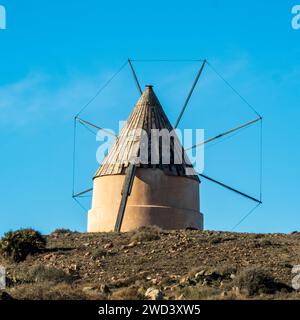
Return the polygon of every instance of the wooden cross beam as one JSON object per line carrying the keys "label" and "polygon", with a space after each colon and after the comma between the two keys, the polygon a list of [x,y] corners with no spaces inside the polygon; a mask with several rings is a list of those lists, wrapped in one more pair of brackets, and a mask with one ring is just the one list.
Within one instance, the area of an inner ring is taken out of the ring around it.
{"label": "wooden cross beam", "polygon": [[192,95],[200,77],[203,71],[205,65],[207,61],[208,60],[204,60],[200,69],[198,73],[190,91],[186,99],[183,107],[179,115],[175,125],[174,128],[175,129],[177,128],[185,111],[185,110]]}
{"label": "wooden cross beam", "polygon": [[120,232],[125,211],[128,198],[131,193],[132,188],[136,169],[135,163],[131,163],[128,168],[127,168],[124,182],[121,194],[122,196],[118,213],[114,231],[116,232]]}
{"label": "wooden cross beam", "polygon": [[262,201],[257,199],[242,192],[225,184],[207,176],[203,174],[199,174],[199,176],[204,178],[223,187],[242,196],[247,198],[251,200],[260,204],[262,204]]}
{"label": "wooden cross beam", "polygon": [[185,150],[185,151],[189,151],[190,150],[198,147],[205,144],[213,141],[230,134],[242,129],[255,123],[262,120],[262,117],[259,117],[255,119],[239,126],[222,133],[214,137],[208,139],[198,144],[193,145],[193,146],[186,149]]}
{"label": "wooden cross beam", "polygon": [[141,95],[143,94],[141,93],[143,93],[139,82],[135,71],[133,67],[132,62],[129,58],[128,61],[128,62],[133,75],[135,81],[138,89]]}

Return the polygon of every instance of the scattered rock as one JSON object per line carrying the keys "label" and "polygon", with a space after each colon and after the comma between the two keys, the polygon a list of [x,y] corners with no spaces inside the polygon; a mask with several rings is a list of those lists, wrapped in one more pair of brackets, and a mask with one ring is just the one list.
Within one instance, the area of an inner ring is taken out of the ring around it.
{"label": "scattered rock", "polygon": [[157,285],[159,281],[158,279],[151,279],[150,281],[153,285]]}
{"label": "scattered rock", "polygon": [[145,293],[145,297],[151,300],[162,300],[163,298],[163,293],[158,289],[151,287],[147,289]]}
{"label": "scattered rock", "polygon": [[131,248],[136,246],[137,245],[137,241],[133,241],[127,245],[127,248]]}
{"label": "scattered rock", "polygon": [[[181,231],[176,230],[159,233],[160,240],[154,241],[145,237],[141,240],[136,238],[132,240],[132,232],[117,234],[113,233],[81,234],[70,233],[67,237],[61,235],[57,238],[49,235],[47,248],[33,257],[29,256],[19,268],[7,261],[7,284],[9,289],[8,293],[12,295],[15,300],[30,297],[30,292],[39,292],[35,287],[43,283],[28,283],[27,272],[36,265],[44,265],[50,268],[60,269],[72,276],[73,281],[64,292],[68,295],[68,289],[77,291],[86,299],[128,298],[173,300],[174,299],[208,299],[213,297],[217,299],[246,298],[260,299],[260,291],[264,294],[263,298],[272,299],[300,299],[299,293],[281,285],[277,281],[290,285],[292,277],[291,270],[297,262],[297,252],[299,244],[297,233],[277,235],[259,235],[251,234],[198,231]],[[241,272],[247,268],[258,267],[264,269],[276,280],[276,284],[265,290],[261,288],[262,284],[258,281],[259,288],[251,296],[246,294],[248,290],[251,294],[247,284],[238,280]]]}
{"label": "scattered rock", "polygon": [[94,292],[95,289],[93,287],[89,286],[85,287],[83,287],[82,290],[84,293],[89,293]]}
{"label": "scattered rock", "polygon": [[204,273],[205,275],[205,270],[201,270],[201,271],[196,273],[194,277],[195,277],[196,280],[201,279],[199,278],[203,277]]}
{"label": "scattered rock", "polygon": [[106,244],[102,247],[105,249],[109,249],[113,247],[113,242],[112,244],[111,242]]}
{"label": "scattered rock", "polygon": [[54,257],[55,259],[55,254],[51,253],[50,254],[46,254],[43,258],[45,260],[53,260]]}

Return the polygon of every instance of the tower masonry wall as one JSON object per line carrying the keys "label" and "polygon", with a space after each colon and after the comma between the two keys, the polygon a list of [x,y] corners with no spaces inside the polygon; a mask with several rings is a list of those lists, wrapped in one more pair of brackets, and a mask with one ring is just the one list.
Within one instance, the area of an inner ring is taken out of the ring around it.
{"label": "tower masonry wall", "polygon": [[[203,216],[200,212],[199,195],[199,182],[190,178],[179,176],[169,176],[159,169],[149,169],[137,168],[134,180],[131,194],[128,199],[121,230],[123,232],[130,231],[142,226],[151,225],[156,225],[164,229],[181,229],[188,228],[203,229]],[[124,183],[125,175],[110,175],[97,177],[94,180],[92,207],[88,214],[88,232],[106,232],[113,231],[115,224],[121,199],[121,191]]]}

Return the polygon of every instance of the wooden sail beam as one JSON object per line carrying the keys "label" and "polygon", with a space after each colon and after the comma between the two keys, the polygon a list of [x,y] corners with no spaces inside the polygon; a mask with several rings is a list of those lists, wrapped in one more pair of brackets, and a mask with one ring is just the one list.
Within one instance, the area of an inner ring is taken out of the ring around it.
{"label": "wooden sail beam", "polygon": [[116,137],[118,136],[109,131],[105,129],[91,123],[78,117],[75,118],[81,123],[102,131],[109,135]]}
{"label": "wooden sail beam", "polygon": [[200,69],[193,84],[191,89],[186,99],[182,109],[179,115],[175,125],[174,128],[175,129],[177,128],[185,111],[185,110],[192,95],[200,77],[203,71],[205,65],[207,61],[206,59],[205,59],[202,64]]}
{"label": "wooden sail beam", "polygon": [[227,185],[214,179],[207,176],[203,174],[199,174],[199,176],[204,178],[221,186],[229,190],[247,198],[251,200],[260,204],[262,204],[262,201],[255,198],[238,190]]}
{"label": "wooden sail beam", "polygon": [[94,188],[90,188],[88,189],[83,191],[76,194],[72,194],[74,195],[71,197],[75,198],[79,197],[87,193],[92,191],[93,189]]}
{"label": "wooden sail beam", "polygon": [[135,71],[133,67],[132,62],[130,59],[128,59],[128,63],[132,72],[134,79],[136,83],[138,89],[141,95],[142,95],[143,91],[142,90],[139,82]]}
{"label": "wooden sail beam", "polygon": [[127,169],[125,178],[121,194],[122,196],[116,222],[115,225],[114,231],[116,232],[120,232],[125,211],[128,198],[131,193],[132,188],[135,175],[136,167],[134,163],[131,163]]}
{"label": "wooden sail beam", "polygon": [[218,139],[232,133],[242,129],[255,123],[263,119],[261,118],[263,117],[259,117],[255,119],[244,124],[229,130],[218,135],[214,137],[208,139],[200,143],[186,149],[184,150],[187,151],[188,151],[195,148],[200,146]]}

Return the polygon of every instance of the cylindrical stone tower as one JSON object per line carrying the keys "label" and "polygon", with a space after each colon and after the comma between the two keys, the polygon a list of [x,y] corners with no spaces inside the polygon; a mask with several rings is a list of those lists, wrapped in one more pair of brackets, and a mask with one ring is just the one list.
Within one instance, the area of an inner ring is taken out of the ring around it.
{"label": "cylindrical stone tower", "polygon": [[[92,206],[88,214],[88,232],[100,232],[113,231],[114,229],[122,197],[122,190],[126,172],[131,160],[135,159],[136,169],[131,191],[124,214],[121,231],[129,231],[145,225],[156,225],[164,229],[182,229],[186,228],[203,229],[203,216],[200,212],[199,189],[200,181],[176,136],[172,136],[167,144],[163,132],[174,133],[173,129],[151,86],[147,86],[123,129],[94,177],[94,182]],[[157,140],[152,137],[161,133],[161,137]],[[170,154],[170,162],[166,161],[168,153],[166,149]]]}

